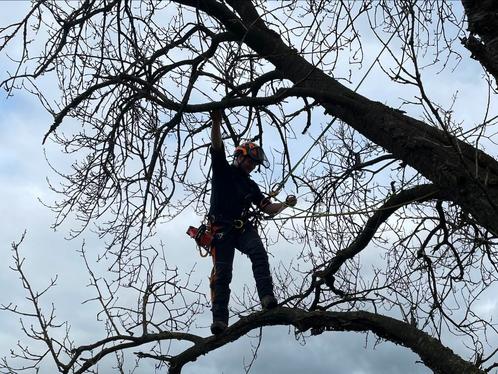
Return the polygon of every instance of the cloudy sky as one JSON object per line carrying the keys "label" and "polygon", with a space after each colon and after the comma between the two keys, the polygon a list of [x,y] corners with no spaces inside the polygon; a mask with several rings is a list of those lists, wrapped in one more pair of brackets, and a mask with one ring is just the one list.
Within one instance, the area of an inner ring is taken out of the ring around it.
{"label": "cloudy sky", "polygon": [[[54,275],[58,276],[57,286],[46,296],[46,308],[53,300],[59,321],[70,321],[73,335],[81,345],[90,342],[102,334],[101,325],[95,322],[95,311],[91,305],[81,303],[94,295],[88,286],[88,277],[81,258],[77,252],[84,239],[64,240],[69,225],[55,232],[50,227],[54,219],[50,210],[42,205],[39,200],[51,201],[53,197],[48,190],[46,176],[53,174],[46,163],[41,140],[51,120],[32,98],[20,93],[9,99],[1,98],[0,105],[2,115],[0,121],[0,185],[2,196],[0,207],[4,219],[0,229],[0,236],[2,244],[0,277],[3,291],[0,297],[0,303],[5,304],[13,302],[30,310],[30,305],[25,300],[26,294],[16,274],[8,268],[12,265],[10,243],[19,240],[25,230],[26,236],[20,251],[26,259],[25,266],[27,274],[37,289],[43,289]],[[292,331],[285,327],[264,328],[262,343],[252,372],[266,374],[282,372],[296,374],[306,370],[312,373],[398,373],[403,370],[407,373],[428,373],[422,364],[416,364],[417,356],[404,349],[393,349],[392,343],[383,343],[374,348],[375,337],[356,333],[331,333],[302,342],[296,340]],[[201,371],[207,374],[230,373],[244,373],[244,363],[251,359],[251,347],[257,340],[244,338],[212,353],[185,367],[185,373],[197,373]],[[189,213],[175,222],[183,229],[165,229],[159,232],[167,240],[178,244],[177,251],[189,254],[182,262],[187,270],[197,262],[197,272],[208,274],[210,270],[210,259],[200,259],[183,230],[189,223],[200,219]],[[3,311],[0,315],[0,356],[9,356],[9,350],[17,344],[18,340],[26,344],[31,344],[22,334],[18,316]],[[245,257],[238,255],[234,267],[235,288],[246,281],[252,283],[249,261]],[[99,249],[98,241],[86,234],[86,247],[90,253]],[[293,248],[279,248],[272,251],[277,258],[282,252]],[[145,365],[136,373],[148,373],[151,369]],[[207,320],[200,333],[208,336]]]}
{"label": "cloudy sky", "polygon": [[[4,91],[0,99],[0,211],[3,219],[0,228],[0,256],[1,304],[6,305],[12,302],[26,308],[30,307],[25,298],[26,293],[16,274],[9,269],[12,264],[11,243],[19,240],[25,230],[26,236],[20,252],[26,258],[25,269],[33,284],[40,290],[57,274],[57,285],[45,298],[44,306],[48,308],[52,301],[56,308],[58,321],[70,321],[72,335],[79,345],[89,343],[102,334],[102,327],[95,319],[95,307],[90,303],[81,303],[94,295],[92,289],[87,287],[88,277],[78,252],[84,241],[90,255],[98,252],[102,245],[91,233],[71,241],[65,239],[71,222],[55,231],[50,228],[55,218],[52,212],[41,204],[39,200],[50,202],[55,198],[48,188],[46,177],[56,178],[45,160],[45,151],[52,159],[58,157],[58,149],[50,144],[42,146],[42,139],[51,123],[51,118],[34,97],[23,92],[17,92],[9,99]],[[252,373],[315,373],[386,374],[390,373],[421,374],[429,372],[410,351],[396,347],[390,343],[375,344],[375,336],[355,333],[329,333],[303,342],[295,340],[293,332],[284,327],[264,328],[263,338]],[[455,90],[460,90],[460,103],[467,104],[469,109],[458,113],[462,120],[476,122],[483,116],[480,104],[487,97],[479,65],[464,54],[464,59],[453,74],[440,74],[435,82],[428,82],[432,95],[442,101],[448,101]],[[186,366],[184,373],[244,373],[244,363],[251,359],[251,347],[256,343],[255,339],[245,338],[220,349]],[[200,278],[207,278],[211,266],[208,259],[200,259],[182,229],[200,219],[187,211],[171,226],[159,228],[159,234],[164,241],[175,244],[175,250],[182,254],[177,265],[189,269],[194,266]],[[19,342],[23,345],[31,344],[22,333],[19,317],[7,312],[0,312],[0,357],[9,356],[9,351]],[[396,103],[402,93],[398,89],[380,90],[374,74],[363,84],[362,93],[386,103]],[[234,288],[252,281],[247,259],[237,255],[234,272]],[[0,24],[5,24],[20,11],[18,2],[1,1],[0,6]],[[5,78],[10,64],[3,54],[0,60],[0,79]],[[286,257],[285,251],[295,250],[290,246],[273,248],[273,258]],[[199,325],[199,334],[208,335],[209,314]],[[135,373],[150,373],[151,367],[145,364]],[[497,303],[488,301],[490,313],[495,314]],[[113,372],[105,363],[102,372]],[[47,367],[44,373],[52,373]],[[207,292],[207,282],[203,282]]]}

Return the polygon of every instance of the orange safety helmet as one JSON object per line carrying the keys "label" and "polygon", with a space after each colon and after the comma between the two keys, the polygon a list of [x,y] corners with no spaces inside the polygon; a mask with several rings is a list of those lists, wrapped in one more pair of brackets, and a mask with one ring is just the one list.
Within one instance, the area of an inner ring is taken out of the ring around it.
{"label": "orange safety helmet", "polygon": [[245,142],[236,147],[234,153],[234,157],[238,157],[239,155],[248,156],[258,165],[263,165],[266,169],[270,166],[269,162],[262,148],[258,145],[254,143],[250,142]]}

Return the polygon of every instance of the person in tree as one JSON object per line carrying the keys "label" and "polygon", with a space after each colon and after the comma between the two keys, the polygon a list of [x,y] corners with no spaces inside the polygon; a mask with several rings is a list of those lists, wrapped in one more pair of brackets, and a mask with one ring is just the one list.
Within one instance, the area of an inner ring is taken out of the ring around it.
{"label": "person in tree", "polygon": [[232,267],[235,248],[248,256],[251,261],[258,294],[263,308],[268,309],[275,308],[278,304],[274,294],[272,278],[270,272],[268,257],[266,250],[254,224],[249,219],[249,211],[252,205],[266,214],[274,215],[280,212],[288,206],[294,206],[297,202],[296,197],[291,195],[286,198],[285,203],[272,203],[269,197],[264,196],[257,185],[250,177],[250,173],[259,165],[269,168],[269,163],[262,148],[251,142],[241,144],[235,149],[233,162],[231,166],[227,161],[221,134],[222,111],[211,111],[212,126],[211,131],[211,148],[212,166],[211,195],[209,215],[209,219],[214,235],[211,251],[214,264],[210,279],[213,322],[210,329],[213,334],[219,334],[227,328],[229,319],[228,308],[230,293],[229,285],[232,278]]}

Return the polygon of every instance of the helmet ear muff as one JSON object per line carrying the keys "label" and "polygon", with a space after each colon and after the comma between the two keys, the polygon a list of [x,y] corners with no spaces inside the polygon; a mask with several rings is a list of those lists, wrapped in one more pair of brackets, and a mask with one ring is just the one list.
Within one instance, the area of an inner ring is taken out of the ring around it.
{"label": "helmet ear muff", "polygon": [[269,168],[269,163],[262,148],[256,144],[251,142],[247,142],[237,146],[234,152],[234,157],[237,157],[241,155],[250,157],[254,161],[259,165],[263,165],[265,168]]}
{"label": "helmet ear muff", "polygon": [[239,156],[243,156],[244,152],[244,150],[243,148],[239,146],[234,150],[233,157],[233,161],[235,165],[238,165],[239,161],[238,160]]}

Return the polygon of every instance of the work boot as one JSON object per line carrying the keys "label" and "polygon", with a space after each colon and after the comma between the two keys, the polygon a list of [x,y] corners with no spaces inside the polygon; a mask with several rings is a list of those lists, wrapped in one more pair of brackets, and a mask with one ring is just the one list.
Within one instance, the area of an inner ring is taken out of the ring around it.
{"label": "work boot", "polygon": [[211,325],[210,329],[211,329],[212,334],[217,335],[221,334],[222,332],[226,330],[228,326],[226,322],[218,320],[215,320]]}
{"label": "work boot", "polygon": [[277,307],[278,303],[276,299],[273,295],[265,295],[261,300],[261,304],[264,310],[265,309],[269,309],[267,310]]}

